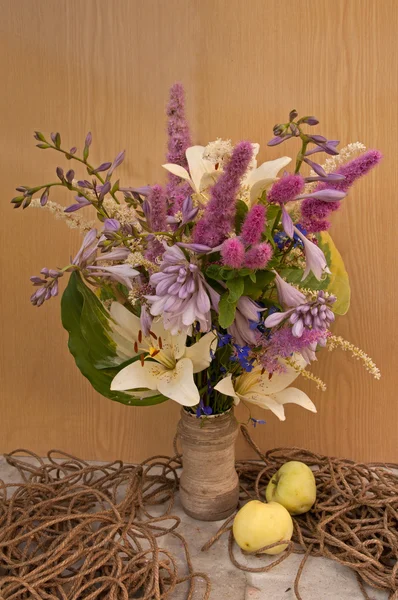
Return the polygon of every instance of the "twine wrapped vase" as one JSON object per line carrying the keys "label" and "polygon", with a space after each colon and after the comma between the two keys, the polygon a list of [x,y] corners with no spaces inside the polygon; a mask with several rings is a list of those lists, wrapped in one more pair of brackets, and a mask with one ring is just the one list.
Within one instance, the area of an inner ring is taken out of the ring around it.
{"label": "twine wrapped vase", "polygon": [[183,507],[186,513],[196,519],[206,521],[214,521],[224,519],[231,515],[237,507],[239,495],[239,485],[238,476],[235,469],[235,443],[238,433],[238,425],[232,409],[225,413],[218,415],[198,418],[182,408],[181,417],[178,426],[178,435],[182,449],[183,459],[183,470],[180,479],[180,496]]}

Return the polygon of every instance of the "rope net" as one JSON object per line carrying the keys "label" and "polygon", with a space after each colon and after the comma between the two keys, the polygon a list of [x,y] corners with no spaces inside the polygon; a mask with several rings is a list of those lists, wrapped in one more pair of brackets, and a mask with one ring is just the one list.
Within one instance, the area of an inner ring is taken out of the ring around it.
{"label": "rope net", "polygon": [[[136,466],[125,465],[120,461],[95,465],[59,451],[49,451],[46,461],[26,450],[19,449],[5,456],[7,461],[18,471],[22,483],[0,483],[0,600],[152,600],[172,599],[177,586],[186,582],[186,599],[199,598],[209,600],[211,587],[209,574],[194,571],[187,541],[178,530],[180,519],[172,513],[182,459],[175,446],[175,457],[155,456]],[[303,600],[299,590],[300,577],[309,555],[327,557],[355,570],[364,599],[370,600],[363,583],[387,591],[391,600],[398,600],[398,475],[391,470],[398,465],[360,464],[347,460],[327,457],[298,448],[279,448],[263,453],[251,439],[246,426],[241,426],[242,433],[260,460],[236,462],[242,499],[264,499],[267,482],[284,462],[298,459],[313,468],[317,486],[317,502],[307,514],[294,517],[294,534],[285,551],[270,564],[261,564],[265,557],[257,552],[250,560],[250,564],[237,558],[232,532],[233,514],[201,550],[206,551],[225,534],[229,534],[229,556],[236,568],[251,572],[265,572],[277,566],[293,552],[303,553],[303,557],[295,579],[294,589],[297,600]],[[166,546],[173,539],[183,548],[184,561],[178,560]]]}

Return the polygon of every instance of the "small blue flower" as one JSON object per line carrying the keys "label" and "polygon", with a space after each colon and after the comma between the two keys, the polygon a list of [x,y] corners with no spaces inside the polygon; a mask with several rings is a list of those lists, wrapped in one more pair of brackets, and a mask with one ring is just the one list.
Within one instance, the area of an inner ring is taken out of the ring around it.
{"label": "small blue flower", "polygon": [[260,420],[250,417],[250,421],[252,422],[253,427],[256,427],[258,423],[259,424],[261,425],[266,424],[266,421],[264,420]]}
{"label": "small blue flower", "polygon": [[218,333],[218,347],[220,348],[225,346],[231,342],[232,336],[229,334],[224,334]]}
{"label": "small blue flower", "polygon": [[274,235],[274,241],[277,246],[280,250],[282,250],[286,244],[287,240],[288,242],[288,237],[285,233],[281,231],[282,232],[276,232]]}
{"label": "small blue flower", "polygon": [[200,401],[196,411],[196,417],[201,417],[202,415],[206,415],[208,416],[212,414],[212,408],[209,406],[205,406],[203,402],[203,399],[200,399]]}
{"label": "small blue flower", "polygon": [[231,356],[230,360],[234,362],[238,362],[245,371],[248,372],[252,371],[253,367],[254,359],[249,357],[251,350],[249,346],[240,346],[234,343],[235,354]]}

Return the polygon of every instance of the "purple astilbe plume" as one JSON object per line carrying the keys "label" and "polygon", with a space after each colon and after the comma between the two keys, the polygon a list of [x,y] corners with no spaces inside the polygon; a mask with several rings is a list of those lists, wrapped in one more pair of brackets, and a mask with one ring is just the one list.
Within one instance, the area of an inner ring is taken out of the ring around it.
{"label": "purple astilbe plume", "polygon": [[301,337],[294,337],[291,327],[283,327],[273,333],[270,338],[256,331],[256,344],[263,347],[263,352],[260,352],[258,359],[260,363],[266,371],[270,373],[277,372],[283,372],[286,370],[279,358],[289,358],[295,353],[300,353],[308,363],[316,359],[315,353],[317,345],[324,346],[329,333],[324,330],[305,330]]}
{"label": "purple astilbe plume", "polygon": [[286,174],[273,184],[267,195],[267,200],[272,203],[277,203],[282,205],[295,199],[303,191],[305,183],[304,179],[301,175]]}
{"label": "purple astilbe plume", "polygon": [[[168,135],[167,162],[179,165],[188,170],[188,165],[185,153],[187,148],[191,146],[191,140],[189,128],[185,114],[185,95],[183,87],[181,83],[175,83],[170,90],[170,94],[169,101],[166,112],[168,118],[167,131]],[[168,175],[168,183],[166,189],[166,193],[169,201],[170,211],[172,215],[180,210],[185,198],[192,193],[189,183],[183,181],[178,177],[170,173]]]}
{"label": "purple astilbe plume", "polygon": [[304,330],[317,330],[322,331],[327,330],[335,318],[334,314],[331,309],[332,306],[336,300],[335,296],[327,296],[323,290],[318,291],[316,299],[308,301],[304,303],[291,308],[283,312],[276,312],[266,318],[264,322],[265,327],[272,328],[277,326],[287,319],[292,326],[292,333],[294,337],[302,337]]}
{"label": "purple astilbe plume", "polygon": [[244,221],[241,233],[241,238],[245,245],[253,245],[259,243],[261,240],[261,236],[265,228],[266,216],[266,211],[264,205],[257,204],[249,211]]}
{"label": "purple astilbe plume", "polygon": [[251,269],[264,269],[272,258],[273,252],[272,246],[268,242],[264,242],[254,246],[247,251],[245,257],[244,262],[244,266]]}
{"label": "purple astilbe plume", "polygon": [[330,227],[331,223],[328,219],[329,215],[340,208],[340,203],[338,200],[325,203],[320,199],[315,194],[330,192],[335,192],[346,193],[356,180],[367,174],[370,170],[379,164],[382,158],[382,154],[377,150],[370,150],[338,168],[333,174],[342,176],[345,178],[335,181],[322,182],[318,184],[315,193],[307,197],[301,204],[302,225],[310,232],[318,232],[326,230]]}
{"label": "purple astilbe plume", "polygon": [[151,305],[150,312],[153,316],[162,315],[165,328],[175,335],[181,332],[188,332],[194,323],[199,322],[201,332],[208,332],[211,327],[211,320],[210,311],[211,305],[204,277],[197,265],[188,261],[181,249],[175,245],[165,251],[163,255],[160,267],[160,272],[152,274],[149,283],[157,289],[155,295],[145,296]]}
{"label": "purple astilbe plume", "polygon": [[154,185],[151,189],[146,200],[150,208],[149,214],[150,218],[150,224],[152,231],[164,231],[167,226],[166,220],[167,214],[167,202],[165,193],[161,185]]}
{"label": "purple astilbe plume", "polygon": [[243,141],[236,145],[232,153],[231,159],[227,164],[222,174],[211,190],[211,196],[202,218],[197,224],[193,233],[193,238],[194,242],[204,244],[213,248],[221,243],[228,235],[232,231],[236,210],[236,198],[242,177],[244,176],[250,163],[253,153],[253,145],[247,141]]}
{"label": "purple astilbe plume", "polygon": [[36,276],[32,276],[30,279],[34,286],[41,286],[32,295],[30,299],[33,305],[39,307],[47,300],[58,295],[58,279],[63,276],[63,271],[52,269],[43,268],[40,274],[44,277]]}
{"label": "purple astilbe plume", "polygon": [[245,256],[245,250],[244,246],[241,241],[237,238],[230,238],[225,241],[222,246],[221,251],[222,260],[224,265],[234,268],[240,268],[243,264]]}

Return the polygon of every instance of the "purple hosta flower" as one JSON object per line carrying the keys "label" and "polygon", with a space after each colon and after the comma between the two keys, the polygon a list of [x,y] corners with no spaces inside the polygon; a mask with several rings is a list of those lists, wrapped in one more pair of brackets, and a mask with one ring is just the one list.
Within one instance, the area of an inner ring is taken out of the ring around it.
{"label": "purple hosta flower", "polygon": [[77,195],[79,196],[75,196],[76,203],[66,208],[64,212],[67,213],[71,213],[81,209],[82,208],[91,205],[91,202],[84,197]]}
{"label": "purple hosta flower", "polygon": [[198,254],[204,254],[213,252],[215,250],[207,246],[201,244],[189,243],[177,242],[177,246],[181,248],[184,248],[192,251]]}
{"label": "purple hosta flower", "polygon": [[303,243],[306,261],[306,267],[303,275],[302,280],[306,279],[306,278],[311,271],[319,282],[325,273],[331,274],[330,273],[324,253],[317,245],[312,242],[301,233],[298,228],[294,227],[294,231]]}
{"label": "purple hosta flower", "polygon": [[182,203],[180,219],[178,213],[175,213],[174,216],[168,216],[166,220],[168,224],[181,226],[186,224],[194,220],[199,210],[199,207],[194,207],[192,199],[190,195],[187,195]]}
{"label": "purple hosta flower", "polygon": [[32,304],[39,307],[47,300],[58,295],[58,279],[63,276],[63,271],[52,269],[43,268],[40,274],[44,277],[36,276],[32,276],[30,279],[34,286],[39,287],[32,295],[30,299]]}
{"label": "purple hosta flower", "polygon": [[257,244],[261,241],[261,237],[265,227],[266,219],[266,210],[263,205],[257,204],[248,212],[242,227],[241,236],[242,240],[246,246]]}
{"label": "purple hosta flower", "polygon": [[[146,216],[152,231],[164,231],[167,226],[166,222],[167,212],[167,204],[165,192],[160,185],[154,185],[149,193],[145,202],[146,206]],[[147,210],[149,205],[149,211]]]}
{"label": "purple hosta flower", "polygon": [[329,155],[333,155],[334,156],[339,154],[337,147],[340,142],[337,140],[327,140],[324,136],[315,135],[310,137],[312,142],[316,144],[314,147],[306,151],[305,156],[309,156],[319,152],[324,152]]}
{"label": "purple hosta flower", "polygon": [[188,332],[194,323],[199,322],[201,332],[209,332],[211,327],[210,309],[211,305],[206,282],[197,264],[189,262],[180,248],[175,245],[164,252],[159,272],[151,275],[150,282],[156,289],[156,294],[145,297],[151,304],[150,312],[154,316],[163,315],[164,326],[173,336],[181,332]]}
{"label": "purple hosta flower", "polygon": [[223,264],[232,268],[238,269],[242,267],[245,256],[245,248],[239,238],[229,238],[222,243],[221,254]]}
{"label": "purple hosta flower", "polygon": [[103,266],[97,263],[95,264],[86,266],[85,270],[87,275],[93,277],[100,277],[104,279],[108,279],[120,283],[130,289],[132,288],[132,279],[141,274],[128,264],[119,264],[108,266]]}
{"label": "purple hosta flower", "polygon": [[292,328],[292,333],[294,337],[301,337],[305,330],[317,330],[322,331],[327,330],[335,318],[334,314],[331,309],[332,305],[336,300],[336,296],[326,296],[324,290],[319,291],[315,300],[308,301],[291,308],[287,311],[275,313],[267,317],[264,323],[265,327],[270,328],[276,327],[288,318]]}
{"label": "purple hosta flower", "polygon": [[111,165],[107,174],[107,179],[109,179],[113,173],[116,168],[121,165],[124,160],[125,156],[125,149],[118,154]]}
{"label": "purple hosta flower", "polygon": [[243,141],[236,145],[234,149],[230,160],[216,183],[211,189],[211,195],[203,216],[197,224],[193,233],[193,242],[207,245],[213,248],[221,243],[233,229],[233,224],[236,211],[236,197],[239,189],[240,183],[247,170],[253,155],[253,145],[249,142]]}
{"label": "purple hosta flower", "polygon": [[260,313],[263,310],[254,302],[249,298],[243,295],[238,302],[234,321],[228,329],[228,331],[232,336],[234,340],[238,345],[243,346],[256,343],[256,338],[254,329],[252,327],[252,323],[259,323]]}
{"label": "purple hosta flower", "polygon": [[97,229],[91,229],[85,236],[83,240],[82,244],[78,252],[72,261],[72,264],[83,268],[90,264],[94,262],[98,248]]}
{"label": "purple hosta flower", "polygon": [[312,198],[325,202],[332,202],[341,201],[347,195],[346,192],[334,189],[326,189],[319,190],[308,194],[305,193],[295,198],[297,200]]}
{"label": "purple hosta flower", "polygon": [[275,273],[275,283],[277,288],[278,296],[281,305],[289,308],[298,306],[306,302],[306,296],[300,291],[285,281],[283,279],[276,271],[272,271]]}
{"label": "purple hosta flower", "polygon": [[252,372],[253,366],[255,359],[249,355],[251,355],[251,348],[248,346],[241,346],[237,344],[233,344],[234,351],[230,359],[233,362],[239,362],[240,366],[247,372]]}

